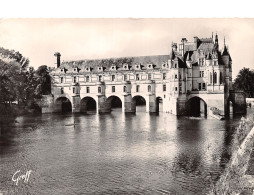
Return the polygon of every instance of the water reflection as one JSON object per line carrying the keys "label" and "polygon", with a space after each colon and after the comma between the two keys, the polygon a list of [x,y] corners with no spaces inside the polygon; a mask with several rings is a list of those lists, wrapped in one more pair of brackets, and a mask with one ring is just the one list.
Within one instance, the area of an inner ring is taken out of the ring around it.
{"label": "water reflection", "polygon": [[[20,194],[79,194],[83,193],[92,194],[124,194],[128,193],[153,194],[163,193],[174,194],[202,194],[204,189],[208,187],[210,183],[215,181],[223,170],[229,156],[227,151],[232,139],[232,134],[240,118],[229,119],[224,121],[209,119],[201,120],[175,116],[167,113],[151,114],[145,112],[145,107],[140,106],[135,114],[122,114],[121,109],[115,108],[111,114],[99,115],[93,112],[85,114],[47,114],[43,115],[18,117],[16,126],[8,127],[11,134],[12,145],[1,145],[0,150],[0,183],[0,190],[13,190]],[[33,170],[29,185],[14,186],[10,179],[16,169]],[[75,120],[75,128],[73,125]]]}

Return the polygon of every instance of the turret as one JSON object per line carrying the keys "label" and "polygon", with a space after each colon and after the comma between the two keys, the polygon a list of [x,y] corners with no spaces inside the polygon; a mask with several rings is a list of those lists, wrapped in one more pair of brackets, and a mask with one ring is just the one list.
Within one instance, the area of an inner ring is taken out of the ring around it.
{"label": "turret", "polygon": [[227,49],[225,42],[225,37],[224,40],[224,49],[222,55],[222,60],[223,66],[224,64],[227,68],[230,64],[230,58],[231,60],[230,55],[228,51],[228,47]]}

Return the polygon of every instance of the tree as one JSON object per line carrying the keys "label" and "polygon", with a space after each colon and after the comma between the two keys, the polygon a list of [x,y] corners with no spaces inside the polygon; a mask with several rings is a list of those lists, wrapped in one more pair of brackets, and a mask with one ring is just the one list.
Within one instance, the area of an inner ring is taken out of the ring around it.
{"label": "tree", "polygon": [[250,70],[249,68],[245,68],[244,66],[244,68],[240,70],[237,76],[233,85],[234,88],[238,90],[243,90],[247,95],[249,97],[253,98],[254,96],[254,70]]}
{"label": "tree", "polygon": [[45,65],[43,65],[39,67],[38,68],[35,73],[35,74],[38,80],[38,84],[35,91],[38,96],[44,95],[48,95],[51,94],[51,76],[49,75],[49,71],[47,66]]}

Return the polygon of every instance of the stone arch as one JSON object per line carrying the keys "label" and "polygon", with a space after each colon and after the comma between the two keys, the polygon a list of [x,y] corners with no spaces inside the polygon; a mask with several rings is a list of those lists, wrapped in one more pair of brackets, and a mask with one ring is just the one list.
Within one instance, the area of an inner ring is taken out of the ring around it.
{"label": "stone arch", "polygon": [[97,107],[97,103],[95,99],[94,98],[89,96],[86,96],[82,98],[80,102],[80,112],[86,113],[88,111],[93,111],[95,110],[96,112]]}
{"label": "stone arch", "polygon": [[104,104],[104,109],[110,111],[108,112],[112,111],[112,108],[117,108],[121,107],[122,109],[123,105],[123,101],[120,97],[116,95],[111,95],[113,96],[109,96],[105,101]]}
{"label": "stone arch", "polygon": [[156,100],[156,112],[159,112],[162,108],[163,110],[163,107],[159,105],[162,104],[163,104],[163,98],[161,96],[157,96],[155,102]]}
{"label": "stone arch", "polygon": [[54,105],[54,112],[72,112],[72,104],[69,98],[63,96],[59,96],[61,97],[56,98]]}
{"label": "stone arch", "polygon": [[189,116],[199,117],[202,116],[206,117],[207,115],[207,103],[204,101],[205,100],[197,96],[194,96],[192,97],[187,101],[187,105],[186,106],[187,110],[186,114]]}
{"label": "stone arch", "polygon": [[[226,109],[226,115],[229,115],[230,113],[230,105],[232,105],[233,109],[232,107],[233,114],[245,114],[246,112],[246,94],[242,91],[237,91],[231,90],[229,96],[226,101],[226,106],[225,111]],[[229,103],[232,102],[232,104]]]}
{"label": "stone arch", "polygon": [[134,112],[136,112],[136,109],[137,105],[141,105],[139,106],[144,105],[146,105],[150,102],[147,102],[146,98],[140,95],[135,95],[137,96],[132,97],[131,104],[131,110]]}

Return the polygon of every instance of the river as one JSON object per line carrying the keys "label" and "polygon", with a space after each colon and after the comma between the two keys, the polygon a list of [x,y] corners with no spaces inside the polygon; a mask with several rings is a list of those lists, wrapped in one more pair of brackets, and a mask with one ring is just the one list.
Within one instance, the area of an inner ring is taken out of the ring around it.
{"label": "river", "polygon": [[[8,131],[10,135],[8,144],[0,145],[0,190],[12,194],[146,194],[204,194],[212,182],[216,181],[224,169],[229,157],[227,151],[231,142],[231,136],[238,124],[241,116],[221,121],[210,118],[204,119],[196,118],[178,117],[167,113],[151,114],[139,111],[135,114],[123,114],[120,109],[114,109],[111,114],[98,115],[92,112],[87,114],[53,114],[29,115],[18,117],[15,124],[9,127]],[[17,170],[21,170],[14,178],[31,170],[28,182],[20,180],[17,185],[11,180]],[[72,125],[75,121],[76,126]]]}

